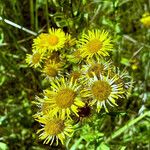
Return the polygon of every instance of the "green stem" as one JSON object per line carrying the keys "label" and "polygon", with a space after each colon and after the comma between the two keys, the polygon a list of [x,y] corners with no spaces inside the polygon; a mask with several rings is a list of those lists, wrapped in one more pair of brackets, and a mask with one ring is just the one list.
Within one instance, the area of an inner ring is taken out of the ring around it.
{"label": "green stem", "polygon": [[36,0],[35,9],[35,29],[37,33],[38,31],[38,0]]}
{"label": "green stem", "polygon": [[31,20],[30,18],[31,28],[33,31],[34,27],[34,9],[33,0],[30,0],[30,14]]}
{"label": "green stem", "polygon": [[136,118],[135,119],[130,121],[124,126],[113,133],[112,134],[111,136],[106,139],[106,142],[109,142],[113,139],[117,137],[126,130],[136,123],[142,119],[147,116],[150,116],[150,111],[148,111],[146,112],[140,116]]}
{"label": "green stem", "polygon": [[46,0],[46,9],[45,11],[46,15],[47,25],[48,31],[50,27],[49,24],[49,19],[48,6],[48,0]]}
{"label": "green stem", "polygon": [[74,143],[70,149],[71,150],[76,150],[77,149],[79,144],[80,144],[83,139],[81,136],[75,143],[75,145]]}

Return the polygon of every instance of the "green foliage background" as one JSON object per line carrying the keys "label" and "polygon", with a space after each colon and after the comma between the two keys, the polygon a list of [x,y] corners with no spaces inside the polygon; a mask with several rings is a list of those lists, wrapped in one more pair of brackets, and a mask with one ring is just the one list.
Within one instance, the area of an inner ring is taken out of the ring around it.
{"label": "green foliage background", "polygon": [[42,78],[37,71],[28,67],[25,62],[25,57],[27,53],[31,53],[31,47],[34,36],[22,30],[5,23],[4,20],[0,20],[0,150],[45,150],[49,149],[92,150],[133,150],[137,149],[142,150],[146,150],[150,149],[150,63],[150,29],[143,26],[139,20],[146,11],[150,12],[150,4],[149,0],[63,0],[26,0],[22,1],[18,0],[0,0],[0,15],[3,19],[7,19],[35,32],[38,33],[46,31],[50,27],[58,27],[63,28],[64,31],[70,33],[75,37],[85,29],[98,28],[108,30],[113,38],[114,39],[115,49],[111,57],[117,66],[122,70],[126,69],[131,76],[133,83],[133,88],[130,89],[131,93],[126,100],[118,102],[119,106],[116,108],[111,109],[110,114],[102,113],[93,116],[89,122],[81,122],[73,137],[69,140],[65,146],[59,145],[58,147],[54,146],[44,145],[38,140],[38,136],[35,134],[37,129],[39,128],[39,124],[33,120],[32,115],[36,112],[36,108],[32,103],[34,96],[39,94],[44,88],[45,84]]}

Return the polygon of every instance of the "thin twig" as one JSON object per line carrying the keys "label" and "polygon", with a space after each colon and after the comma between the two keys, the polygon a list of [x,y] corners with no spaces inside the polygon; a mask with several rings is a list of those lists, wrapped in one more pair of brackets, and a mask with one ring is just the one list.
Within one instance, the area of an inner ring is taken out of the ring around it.
{"label": "thin twig", "polygon": [[[32,36],[25,38],[21,40],[17,41],[17,44],[20,44],[25,42],[33,38]],[[0,43],[0,47],[5,46],[12,45],[9,43]]]}
{"label": "thin twig", "polygon": [[17,28],[22,30],[32,35],[37,36],[37,33],[28,29],[17,24],[7,19],[5,19],[0,16],[0,21],[6,22],[5,23]]}
{"label": "thin twig", "polygon": [[139,43],[138,44],[148,48],[150,48],[150,45],[148,45],[144,43],[142,43],[134,39],[128,35],[123,35],[124,38],[133,43],[135,44]]}
{"label": "thin twig", "polygon": [[90,21],[91,24],[93,21],[94,21],[98,14],[100,10],[101,6],[102,5],[98,5],[98,7],[94,15]]}
{"label": "thin twig", "polygon": [[137,41],[131,37],[127,35],[123,35],[124,38],[134,43],[135,45],[137,42]]}

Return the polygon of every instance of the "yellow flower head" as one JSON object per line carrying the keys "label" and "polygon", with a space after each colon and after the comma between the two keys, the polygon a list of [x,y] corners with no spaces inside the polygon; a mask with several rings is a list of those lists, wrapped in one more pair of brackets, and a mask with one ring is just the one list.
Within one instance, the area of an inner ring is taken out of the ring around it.
{"label": "yellow flower head", "polygon": [[92,85],[88,88],[82,93],[82,97],[92,98],[91,99],[90,105],[94,105],[96,102],[97,108],[98,113],[104,105],[104,107],[106,112],[108,112],[108,110],[106,106],[106,102],[107,103],[111,106],[116,105],[117,107],[115,100],[122,96],[122,95],[124,92],[122,83],[120,83],[116,84],[115,81],[119,79],[117,78],[119,77],[115,76],[112,78],[110,78],[108,74],[108,76],[103,76],[100,74],[99,78],[95,75],[93,73],[94,77],[89,79],[89,83],[87,84]]}
{"label": "yellow flower head", "polygon": [[71,35],[70,34],[66,34],[66,43],[65,41],[66,46],[70,47],[75,45],[76,43],[76,39],[71,37]]}
{"label": "yellow flower head", "polygon": [[48,77],[54,77],[58,76],[58,73],[59,75],[62,69],[62,63],[56,63],[55,61],[49,60],[50,61],[46,61],[48,62],[46,63],[42,72]]}
{"label": "yellow flower head", "polygon": [[111,61],[110,63],[110,61],[106,62],[103,61],[99,59],[97,61],[93,60],[91,60],[87,61],[86,65],[83,65],[82,70],[83,73],[89,77],[93,77],[94,76],[93,73],[98,77],[99,77],[99,74],[104,75],[104,74],[108,68],[110,68]]}
{"label": "yellow flower head", "polygon": [[39,64],[41,63],[43,58],[43,54],[42,54],[37,51],[36,51],[31,55],[32,54],[27,54],[26,58],[26,62],[32,67],[36,68],[41,65]]}
{"label": "yellow flower head", "polygon": [[149,13],[145,13],[145,15],[144,13],[141,19],[140,18],[141,24],[142,22],[144,26],[149,27],[150,27],[150,14]]}
{"label": "yellow flower head", "polygon": [[69,78],[73,80],[74,83],[76,80],[78,81],[82,74],[81,71],[72,71],[69,76],[71,77]]}
{"label": "yellow flower head", "polygon": [[66,39],[65,34],[61,29],[57,29],[51,28],[50,30],[49,28],[49,33],[43,33],[38,36],[38,37],[33,40],[33,46],[32,44],[33,50],[34,52],[34,49],[39,51],[41,53],[45,53],[47,49],[48,50],[51,51],[51,52],[55,50],[56,51],[64,47],[64,46]]}
{"label": "yellow flower head", "polygon": [[47,40],[48,40],[48,50],[50,51],[54,51],[55,50],[56,51],[64,47],[64,45],[66,40],[65,33],[60,29],[56,29],[53,28],[49,29],[49,32]]}
{"label": "yellow flower head", "polygon": [[108,70],[110,78],[111,77],[116,76],[118,79],[114,82],[117,84],[122,84],[123,86],[124,94],[123,92],[124,97],[126,97],[130,94],[129,90],[131,89],[129,88],[132,88],[131,78],[128,73],[129,72],[125,71],[121,72],[118,67],[113,66],[112,68]]}
{"label": "yellow flower head", "polygon": [[45,115],[41,117],[38,117],[36,120],[41,123],[43,128],[38,130],[37,133],[39,134],[40,132],[39,138],[42,140],[44,140],[44,144],[48,144],[50,141],[50,145],[52,145],[55,139],[56,141],[56,145],[58,145],[58,140],[60,140],[63,145],[64,143],[65,138],[66,140],[66,136],[71,137],[72,134],[74,130],[73,131],[73,126],[71,125],[71,121],[67,120],[63,120],[65,119],[58,117],[56,117],[52,118],[48,116],[50,115]]}
{"label": "yellow flower head", "polygon": [[33,40],[33,46],[32,44],[33,52],[35,51],[38,51],[40,53],[45,53],[48,48],[48,34],[47,33],[43,33],[41,34],[36,38]]}
{"label": "yellow flower head", "polygon": [[53,116],[57,114],[59,114],[64,117],[68,116],[67,117],[67,118],[70,117],[71,113],[72,112],[76,114],[78,117],[77,111],[78,113],[78,107],[80,107],[84,106],[84,104],[81,100],[80,96],[79,95],[79,84],[78,86],[77,82],[73,82],[73,79],[69,81],[65,79],[63,77],[54,81],[51,81],[51,90],[45,90],[45,100],[49,102],[51,105],[51,109],[50,114]]}
{"label": "yellow flower head", "polygon": [[49,60],[54,61],[57,63],[61,62],[62,61],[60,55],[61,54],[57,51],[53,51],[51,54],[51,52],[47,53],[47,58],[45,62],[45,63],[49,63]]}
{"label": "yellow flower head", "polygon": [[109,56],[109,51],[112,51],[113,47],[113,44],[112,46],[110,35],[109,37],[108,32],[103,30],[104,31],[96,30],[91,30],[93,31],[88,31],[88,34],[83,34],[81,39],[78,42],[79,49],[81,52],[81,56],[84,58],[88,57],[87,58],[87,59],[92,58],[95,56],[97,59],[100,56],[106,57],[104,56]]}

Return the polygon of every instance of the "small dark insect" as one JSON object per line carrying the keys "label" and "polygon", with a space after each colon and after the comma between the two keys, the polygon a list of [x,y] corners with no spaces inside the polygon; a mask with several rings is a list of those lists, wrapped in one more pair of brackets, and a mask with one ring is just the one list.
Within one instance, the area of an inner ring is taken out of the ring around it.
{"label": "small dark insect", "polygon": [[78,109],[78,113],[79,117],[83,117],[81,118],[85,117],[89,117],[91,113],[91,109],[89,105],[87,103],[85,106]]}

